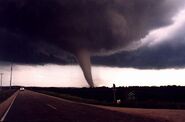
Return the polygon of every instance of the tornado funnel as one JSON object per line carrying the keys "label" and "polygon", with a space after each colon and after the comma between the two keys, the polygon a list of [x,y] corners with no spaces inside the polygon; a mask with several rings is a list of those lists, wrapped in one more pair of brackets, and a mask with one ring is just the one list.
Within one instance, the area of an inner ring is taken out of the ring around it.
{"label": "tornado funnel", "polygon": [[94,87],[93,78],[92,80],[91,66],[90,55],[88,51],[83,49],[79,50],[76,52],[76,57],[83,72],[85,78],[90,87]]}

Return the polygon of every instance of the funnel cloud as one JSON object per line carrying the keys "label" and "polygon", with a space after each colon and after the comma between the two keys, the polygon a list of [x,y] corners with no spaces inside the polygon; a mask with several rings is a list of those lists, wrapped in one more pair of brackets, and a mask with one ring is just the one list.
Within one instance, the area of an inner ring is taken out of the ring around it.
{"label": "funnel cloud", "polygon": [[6,62],[14,62],[24,64],[40,64],[51,63],[66,64],[70,62],[75,62],[73,55],[77,57],[79,63],[83,71],[88,84],[93,87],[94,86],[91,73],[90,55],[105,55],[117,52],[127,50],[134,44],[144,37],[153,29],[168,25],[172,22],[171,18],[183,5],[183,0],[138,0],[65,0],[0,0],[0,60]]}
{"label": "funnel cloud", "polygon": [[91,66],[90,55],[88,51],[86,50],[80,49],[82,50],[78,50],[75,55],[76,55],[77,58],[82,70],[83,70],[83,72],[88,84],[92,87],[94,87],[93,78],[92,80]]}

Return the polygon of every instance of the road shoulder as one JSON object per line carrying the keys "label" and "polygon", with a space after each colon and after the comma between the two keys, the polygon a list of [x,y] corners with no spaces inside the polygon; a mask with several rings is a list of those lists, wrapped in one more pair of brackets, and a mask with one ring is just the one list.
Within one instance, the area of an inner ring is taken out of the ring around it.
{"label": "road shoulder", "polygon": [[10,97],[6,100],[0,104],[0,121],[3,121],[5,119],[6,115],[11,107],[15,99],[19,92],[19,90],[17,91]]}

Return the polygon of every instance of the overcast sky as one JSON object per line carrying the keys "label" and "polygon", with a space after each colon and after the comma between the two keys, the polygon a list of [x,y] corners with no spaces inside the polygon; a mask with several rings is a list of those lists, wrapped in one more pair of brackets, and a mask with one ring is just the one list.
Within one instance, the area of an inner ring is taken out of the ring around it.
{"label": "overcast sky", "polygon": [[87,86],[82,72],[76,61],[75,56],[80,49],[85,49],[92,55],[91,59],[93,66],[92,71],[94,82],[96,86],[111,86],[113,82],[120,86],[154,85],[158,86],[163,85],[185,85],[183,73],[185,69],[185,4],[184,0],[160,0],[156,1],[150,0],[133,1],[125,0],[110,0],[102,2],[88,0],[79,2],[75,1],[73,2],[65,1],[61,2],[57,0],[52,1],[48,0],[40,2],[27,0],[23,1],[19,0],[15,1],[11,0],[10,1],[2,0],[0,6],[0,15],[2,19],[0,21],[0,71],[4,73],[3,79],[4,85],[8,85],[9,81],[10,66],[10,62],[14,62],[13,83],[15,85],[42,86],[80,87]]}
{"label": "overcast sky", "polygon": [[[108,67],[97,66],[93,66],[92,70],[93,74],[93,78],[96,86],[105,86],[112,87],[113,82],[114,83],[118,86],[145,86],[178,85],[185,85],[185,74],[184,76],[185,69],[173,69],[153,70],[149,69],[147,70],[143,70],[130,68]],[[13,80],[12,85],[35,86],[56,87],[88,87],[88,84],[87,84],[79,66],[77,65],[73,65],[61,66],[57,65],[33,66],[29,66],[16,65],[14,68],[13,76]],[[3,81],[3,85],[7,86],[8,84],[9,86],[10,76],[10,69],[7,68],[3,70],[0,70],[4,72]]]}

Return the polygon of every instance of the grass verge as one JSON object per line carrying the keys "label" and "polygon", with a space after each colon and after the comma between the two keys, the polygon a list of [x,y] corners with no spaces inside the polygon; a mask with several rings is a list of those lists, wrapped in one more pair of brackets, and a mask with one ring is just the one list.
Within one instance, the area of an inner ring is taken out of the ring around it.
{"label": "grass verge", "polygon": [[94,104],[99,105],[114,106],[112,105],[114,104],[103,101],[99,101],[92,99],[88,99],[75,96],[74,96],[67,94],[58,93],[50,91],[38,90],[34,90],[34,91],[45,94],[61,98],[73,101],[85,103]]}
{"label": "grass verge", "polygon": [[2,89],[0,92],[0,103],[1,103],[7,99],[14,93],[16,92],[16,89]]}

